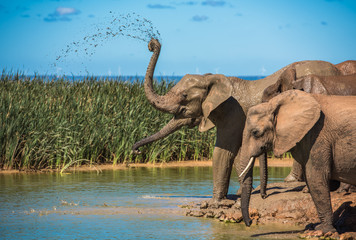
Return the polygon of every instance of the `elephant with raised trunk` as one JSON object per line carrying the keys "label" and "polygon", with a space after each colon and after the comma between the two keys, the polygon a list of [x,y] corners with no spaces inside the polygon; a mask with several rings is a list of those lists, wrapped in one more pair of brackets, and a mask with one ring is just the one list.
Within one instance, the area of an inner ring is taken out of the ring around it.
{"label": "elephant with raised trunk", "polygon": [[[217,74],[195,75],[187,74],[168,92],[163,96],[158,95],[153,88],[153,75],[160,52],[161,46],[157,39],[153,39],[148,43],[149,50],[153,53],[149,63],[145,77],[144,87],[147,98],[151,105],[161,111],[169,113],[173,115],[172,120],[157,133],[142,140],[135,144],[132,150],[136,152],[140,146],[164,137],[172,133],[184,125],[193,126],[199,125],[199,130],[203,132],[208,130],[216,126],[217,130],[216,142],[213,154],[213,202],[218,201],[226,197],[228,190],[231,171],[242,142],[242,136],[247,110],[262,101],[262,94],[265,88],[275,83],[286,67],[263,79],[254,81],[249,81],[234,77],[228,77],[223,75]],[[331,63],[320,61],[304,61],[290,64],[290,66],[296,66],[298,74],[303,76],[309,73],[314,73],[320,75],[335,75],[339,74],[339,70]],[[262,166],[262,175],[261,185],[264,183],[267,176],[266,168]],[[261,186],[261,194],[265,197],[264,186]],[[263,161],[264,156],[259,157]]]}
{"label": "elephant with raised trunk", "polygon": [[243,135],[243,141],[240,152],[240,165],[241,169],[240,182],[242,187],[241,202],[242,213],[245,224],[249,226],[251,222],[248,209],[252,186],[252,178],[254,158],[272,149],[276,157],[288,151],[292,153],[296,161],[301,165],[306,178],[307,185],[317,210],[321,222],[315,230],[320,230],[324,233],[336,231],[333,225],[332,212],[330,196],[330,185],[333,180],[356,185],[356,96],[332,96],[306,93],[298,90],[289,90],[273,98],[268,102],[254,106],[248,111],[246,123]]}

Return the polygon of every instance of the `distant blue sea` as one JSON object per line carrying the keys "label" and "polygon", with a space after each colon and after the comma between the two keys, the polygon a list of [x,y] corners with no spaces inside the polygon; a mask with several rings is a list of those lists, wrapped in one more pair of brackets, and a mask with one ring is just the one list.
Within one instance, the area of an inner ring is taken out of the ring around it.
{"label": "distant blue sea", "polygon": [[[58,76],[60,77],[53,76],[49,75],[51,76],[37,76],[37,77],[41,77],[49,80],[53,80],[54,78],[63,79],[70,81],[80,81],[93,79],[100,80],[109,80],[118,81],[133,82],[138,80],[139,81],[144,81],[144,76],[97,76],[93,75],[83,76],[73,76],[75,75],[69,76]],[[175,82],[177,82],[184,76],[154,76],[154,80],[155,79],[159,82],[163,80],[167,80]],[[257,80],[265,77],[267,76],[256,75],[252,75],[254,76],[236,76],[238,77],[245,80]],[[34,75],[32,76],[27,76],[34,79]]]}

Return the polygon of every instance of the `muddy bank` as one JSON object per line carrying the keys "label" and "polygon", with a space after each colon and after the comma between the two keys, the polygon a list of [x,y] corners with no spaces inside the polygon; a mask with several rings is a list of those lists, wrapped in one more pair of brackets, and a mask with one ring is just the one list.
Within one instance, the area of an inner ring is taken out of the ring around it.
{"label": "muddy bank", "polygon": [[[259,193],[259,188],[255,189],[251,197],[250,214],[253,220],[253,225],[283,224],[291,226],[291,229],[296,226],[300,226],[300,229],[312,229],[314,224],[319,222],[314,204],[309,193],[304,193],[301,191],[305,185],[304,183],[281,183],[268,184],[268,198],[262,199]],[[192,203],[181,207],[187,208],[186,216],[214,218],[220,221],[243,224],[240,206],[240,199],[235,195],[231,195],[228,199],[219,204],[211,204],[207,201]],[[341,235],[341,239],[356,239],[356,193],[341,193],[331,192],[334,215],[334,224]],[[294,232],[292,236],[297,236]],[[303,238],[307,235],[301,235]],[[349,236],[352,238],[344,238]]]}
{"label": "muddy bank", "polygon": [[[97,171],[99,172],[105,170],[112,170],[132,168],[137,168],[141,167],[150,168],[155,168],[178,167],[212,167],[212,160],[200,160],[198,161],[176,161],[166,162],[144,163],[131,163],[109,164],[111,163],[105,164],[101,164],[73,166],[65,170],[65,172],[88,171]],[[283,159],[279,158],[269,158],[268,161],[269,167],[291,167],[293,162],[293,158],[287,158]],[[30,173],[53,172],[60,172],[62,169],[45,169],[34,171],[36,170],[16,170],[0,169],[0,174],[25,173]],[[255,162],[255,166],[259,166],[259,162]]]}

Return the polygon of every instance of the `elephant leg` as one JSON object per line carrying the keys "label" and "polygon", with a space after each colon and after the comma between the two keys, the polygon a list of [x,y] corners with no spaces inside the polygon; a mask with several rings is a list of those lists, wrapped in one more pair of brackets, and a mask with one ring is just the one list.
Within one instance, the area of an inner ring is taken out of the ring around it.
{"label": "elephant leg", "polygon": [[234,161],[235,154],[233,152],[223,149],[219,147],[215,147],[213,154],[213,200],[216,201],[226,198],[228,191],[231,173],[232,168]]}
{"label": "elephant leg", "polygon": [[321,222],[315,229],[320,230],[324,233],[331,232],[336,232],[336,229],[332,226],[333,221],[333,217],[332,210],[330,193],[329,188],[330,171],[320,164],[313,164],[312,161],[308,161],[305,169],[306,173],[306,178],[307,184],[309,188],[311,196],[315,205],[319,218]]}
{"label": "elephant leg", "polygon": [[301,164],[294,160],[293,163],[292,169],[288,176],[283,180],[286,182],[295,182],[299,181],[300,182],[305,181],[304,175],[303,174],[303,170]]}
{"label": "elephant leg", "polygon": [[234,161],[242,142],[242,133],[246,119],[242,108],[236,100],[232,98],[230,98],[219,106],[218,108],[211,113],[209,117],[216,126],[217,130],[217,136],[213,156],[213,201],[219,201],[227,196],[231,173]]}
{"label": "elephant leg", "polygon": [[352,190],[352,186],[351,184],[343,183],[341,181],[339,188],[337,190],[338,193],[346,192],[350,192],[348,191],[352,192],[349,190]]}

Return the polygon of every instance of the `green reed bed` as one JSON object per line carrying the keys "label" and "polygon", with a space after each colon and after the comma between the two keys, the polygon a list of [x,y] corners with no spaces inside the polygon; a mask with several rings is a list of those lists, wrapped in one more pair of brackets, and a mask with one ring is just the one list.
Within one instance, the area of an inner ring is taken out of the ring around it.
{"label": "green reed bed", "polygon": [[[141,148],[143,154],[137,156],[131,155],[131,146],[137,141],[156,132],[167,123],[172,116],[155,110],[146,100],[142,82],[136,79],[124,82],[120,78],[112,80],[88,77],[80,81],[73,81],[67,78],[27,77],[20,74],[7,73],[4,71],[1,76],[0,87],[0,118],[1,122],[0,135],[0,169],[25,169],[62,168],[69,164],[97,163],[148,162],[210,158],[214,144],[215,131],[201,133],[196,129],[189,129],[185,127],[168,137]],[[173,84],[170,79],[156,83],[156,90],[160,93],[165,93]]]}

